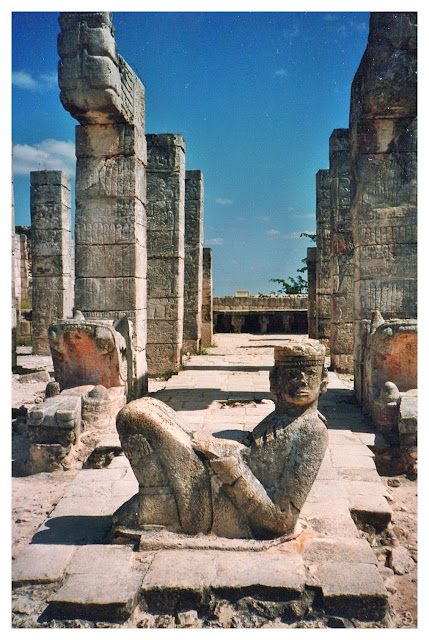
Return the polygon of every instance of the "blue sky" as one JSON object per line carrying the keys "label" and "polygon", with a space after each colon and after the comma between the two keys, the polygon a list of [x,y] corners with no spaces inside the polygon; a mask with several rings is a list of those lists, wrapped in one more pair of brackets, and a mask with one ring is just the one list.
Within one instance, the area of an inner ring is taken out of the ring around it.
{"label": "blue sky", "polygon": [[[315,173],[329,166],[329,138],[333,129],[348,126],[351,83],[367,43],[369,16],[368,12],[113,12],[118,50],[139,75],[146,88],[146,133],[181,133],[187,142],[186,167],[203,171],[205,187],[204,245],[213,248],[213,278],[215,295],[233,294],[236,289],[249,289],[252,294],[268,293],[277,286],[268,279],[295,277],[310,241],[299,237],[300,232],[315,232]],[[12,137],[14,145],[15,224],[29,225],[30,170],[61,169],[74,176],[74,128],[77,123],[61,106],[57,81],[57,55],[58,12],[17,12],[12,15]]]}

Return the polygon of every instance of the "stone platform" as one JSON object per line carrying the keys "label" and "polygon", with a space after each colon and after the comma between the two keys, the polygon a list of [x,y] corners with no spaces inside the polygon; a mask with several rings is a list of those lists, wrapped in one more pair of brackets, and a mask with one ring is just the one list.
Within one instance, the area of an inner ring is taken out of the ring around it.
{"label": "stone platform", "polygon": [[[114,511],[137,492],[138,484],[124,455],[116,456],[107,468],[83,469],[66,488],[62,498],[27,546],[14,560],[12,574],[14,586],[49,585],[49,593],[41,619],[74,618],[121,623],[129,618],[138,603],[141,610],[163,614],[196,611],[203,618],[214,602],[222,603],[247,598],[273,608],[283,623],[305,618],[309,612],[364,621],[382,621],[388,609],[388,596],[377,568],[377,560],[370,546],[360,534],[359,524],[370,524],[380,531],[389,523],[391,514],[383,486],[376,471],[372,451],[376,438],[353,400],[350,382],[330,372],[328,393],[320,399],[319,408],[329,422],[329,445],[317,478],[301,513],[301,532],[297,539],[255,550],[245,545],[218,542],[213,546],[211,536],[198,536],[193,545],[178,537],[156,544],[157,535],[151,530],[136,552],[133,545],[111,545],[111,522]],[[273,363],[273,346],[283,344],[292,336],[217,334],[218,347],[209,349],[209,355],[191,357],[181,372],[164,383],[151,380],[151,394],[170,405],[198,432],[239,439],[244,432],[252,429],[275,407],[269,389],[268,372]],[[103,446],[118,446],[118,435],[112,431],[110,443],[102,442]],[[303,341],[305,336],[293,336]]]}

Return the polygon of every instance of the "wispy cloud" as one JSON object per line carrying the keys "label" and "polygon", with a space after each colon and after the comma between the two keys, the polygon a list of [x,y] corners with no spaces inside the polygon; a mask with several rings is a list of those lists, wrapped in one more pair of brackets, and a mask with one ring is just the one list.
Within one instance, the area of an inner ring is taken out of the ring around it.
{"label": "wispy cloud", "polygon": [[235,219],[237,222],[243,222],[247,221],[247,218],[243,216],[236,216]]}
{"label": "wispy cloud", "polygon": [[281,234],[281,232],[279,230],[275,229],[270,229],[266,231],[266,234],[270,236],[277,236]]}
{"label": "wispy cloud", "polygon": [[277,77],[285,77],[287,74],[288,73],[286,69],[282,68],[280,68],[274,72],[274,75]]}
{"label": "wispy cloud", "polygon": [[12,85],[18,88],[27,90],[40,91],[54,88],[58,88],[57,79],[57,73],[45,74],[41,74],[36,77],[29,73],[24,71],[14,71],[12,74]]}
{"label": "wispy cloud", "polygon": [[283,35],[285,39],[290,41],[291,42],[292,40],[300,35],[300,31],[297,25],[293,25],[290,29],[287,29],[283,31]]}
{"label": "wispy cloud", "polygon": [[314,234],[314,231],[302,231],[286,233],[286,234],[276,229],[271,229],[267,231],[266,230],[266,234],[271,237],[282,240],[289,240],[294,239],[292,240],[300,239],[302,233]]}
{"label": "wispy cloud", "polygon": [[224,243],[224,239],[220,237],[218,237],[209,239],[205,242],[206,245],[206,242],[208,246],[222,246]]}
{"label": "wispy cloud", "polygon": [[225,198],[216,198],[215,202],[223,206],[232,204],[233,202],[233,200]]}
{"label": "wispy cloud", "polygon": [[292,218],[301,219],[314,219],[315,217],[315,213],[309,213],[305,214],[292,214],[291,216]]}
{"label": "wispy cloud", "polygon": [[17,144],[13,146],[13,166],[15,175],[27,175],[30,171],[45,170],[43,169],[63,171],[69,175],[74,175],[75,171],[75,144],[71,141],[64,141],[52,139],[47,139],[35,145]]}

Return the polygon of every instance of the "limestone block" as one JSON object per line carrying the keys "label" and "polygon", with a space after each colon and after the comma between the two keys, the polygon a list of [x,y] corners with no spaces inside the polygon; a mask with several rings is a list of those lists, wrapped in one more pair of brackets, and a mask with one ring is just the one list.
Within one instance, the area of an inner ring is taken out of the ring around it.
{"label": "limestone block", "polygon": [[377,278],[384,276],[388,274],[392,278],[401,278],[405,272],[410,278],[417,277],[417,255],[415,245],[397,243],[393,245],[383,245],[361,246],[356,247],[355,252],[356,259],[360,267],[360,279]]}
{"label": "limestone block", "polygon": [[35,405],[28,410],[27,423],[29,430],[30,442],[40,444],[58,444],[66,447],[71,444],[75,444],[79,439],[81,428],[81,402],[79,397],[63,396],[61,395],[48,398],[41,404]]}
{"label": "limestone block", "polygon": [[66,568],[76,550],[75,546],[69,545],[58,545],[60,544],[46,545],[30,544],[22,551],[14,561],[12,567],[12,581],[14,586],[18,586],[29,583],[51,583],[61,579]]}
{"label": "limestone block", "polygon": [[135,156],[118,156],[116,157],[94,158],[90,157],[78,158],[76,169],[76,186],[77,202],[81,203],[83,199],[106,197],[132,197],[139,198],[143,201],[146,188],[145,166],[142,161]]}
{"label": "limestone block", "polygon": [[174,299],[168,298],[155,298],[153,297],[148,299],[147,310],[147,316],[148,320],[157,320],[159,319],[177,321],[183,320],[183,305],[178,305]]}
{"label": "limestone block", "polygon": [[139,278],[145,281],[146,273],[146,250],[144,246],[138,247],[138,252],[135,245],[126,243],[117,245],[96,244],[92,245],[87,244],[76,246],[76,271],[79,275],[79,278],[86,278],[90,277],[107,278],[114,274],[116,278]]}
{"label": "limestone block", "polygon": [[169,173],[183,171],[184,163],[184,153],[186,150],[186,145],[183,137],[179,134],[147,134],[146,136],[148,151],[148,164],[150,171],[163,172],[165,171]]}
{"label": "limestone block", "polygon": [[417,434],[417,390],[412,389],[403,394],[400,401],[399,410],[399,417],[398,428],[400,434]]}
{"label": "limestone block", "polygon": [[417,316],[417,283],[415,277],[402,277],[395,280],[389,280],[386,278],[374,278],[366,280],[357,281],[354,294],[354,307],[355,321],[357,317],[358,310],[368,318],[374,309],[378,309],[381,313],[387,317],[412,318]]}
{"label": "limestone block", "polygon": [[176,229],[163,230],[150,228],[151,226],[149,221],[150,243],[148,249],[148,257],[150,260],[158,258],[170,258],[175,257],[183,259],[185,258],[185,254],[184,237],[182,233],[178,233]]}
{"label": "limestone block", "polygon": [[76,156],[78,159],[91,157],[98,158],[125,156],[134,156],[146,165],[147,160],[146,139],[143,132],[133,124],[110,125],[110,126],[93,124],[89,126],[76,126]]}
{"label": "limestone block", "polygon": [[181,318],[175,320],[164,320],[159,318],[155,320],[148,319],[147,325],[151,343],[164,344],[162,343],[169,344],[169,343],[176,344],[180,344],[182,340],[183,330],[183,319]]}
{"label": "limestone block", "polygon": [[338,324],[331,321],[330,331],[331,345],[335,343],[335,353],[346,354],[351,354],[353,350],[353,345],[352,322],[339,322]]}
{"label": "limestone block", "polygon": [[146,280],[143,278],[127,277],[94,278],[84,278],[76,277],[75,293],[77,304],[83,311],[90,310],[103,312],[107,310],[114,311],[122,311],[129,308],[140,309],[144,309],[146,305]]}
{"label": "limestone block", "polygon": [[[331,297],[331,319],[332,323],[353,322],[353,287],[351,282],[349,287],[342,287],[342,291],[341,294],[337,293]],[[349,298],[347,294],[351,295]]]}
{"label": "limestone block", "polygon": [[181,256],[177,256],[176,260],[164,258],[151,258],[148,262],[147,270],[148,286],[148,298],[157,297],[163,298],[168,297],[176,298],[183,297],[184,260]]}
{"label": "limestone block", "polygon": [[[44,255],[46,256],[37,255],[33,256],[32,263],[32,272],[33,278],[38,277],[52,277],[55,279],[59,274],[63,274],[62,277],[65,283],[68,277],[70,280],[70,285],[73,286],[73,283],[70,278],[72,275],[74,266],[71,251],[67,251],[56,255]],[[68,285],[64,284],[65,289]],[[41,283],[39,280],[38,282],[39,286]]]}
{"label": "limestone block", "polygon": [[109,245],[125,243],[125,244],[137,242],[140,246],[145,246],[146,225],[144,204],[139,199],[123,198],[115,200],[108,198],[95,198],[76,205],[76,224],[75,229],[77,245],[87,245],[100,244]]}

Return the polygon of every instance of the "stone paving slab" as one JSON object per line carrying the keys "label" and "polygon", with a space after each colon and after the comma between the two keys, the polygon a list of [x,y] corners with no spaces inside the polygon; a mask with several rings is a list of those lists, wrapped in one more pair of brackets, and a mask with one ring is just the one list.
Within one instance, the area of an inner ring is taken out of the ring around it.
{"label": "stone paving slab", "polygon": [[54,582],[62,578],[64,572],[67,566],[76,550],[74,546],[64,545],[49,545],[29,544],[17,557],[12,564],[12,582],[14,586],[22,585],[28,583],[47,583]]}

